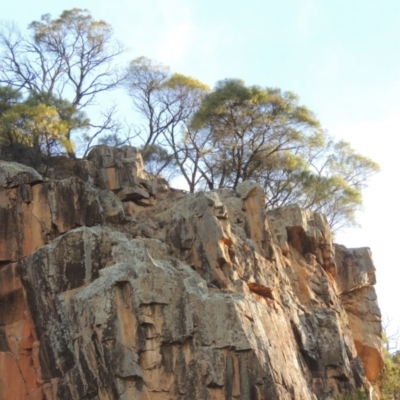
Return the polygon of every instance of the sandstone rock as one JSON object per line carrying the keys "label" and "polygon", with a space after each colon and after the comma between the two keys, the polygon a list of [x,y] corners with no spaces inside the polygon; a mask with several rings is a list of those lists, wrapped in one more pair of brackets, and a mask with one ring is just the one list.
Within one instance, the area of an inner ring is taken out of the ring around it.
{"label": "sandstone rock", "polygon": [[102,208],[101,213],[104,217],[107,222],[116,223],[123,221],[125,218],[125,214],[123,205],[117,196],[113,192],[105,190],[101,190],[98,194],[98,198]]}
{"label": "sandstone rock", "polygon": [[[40,314],[33,315],[40,342],[43,380],[48,383],[57,378],[67,398],[79,399],[96,394],[111,398],[130,399],[140,395],[155,399],[160,392],[166,398],[206,399],[216,397],[246,395],[249,399],[256,394],[261,398],[285,398],[292,393],[299,398],[314,398],[303,375],[295,353],[296,343],[289,333],[285,347],[276,345],[282,327],[288,323],[284,312],[270,309],[251,297],[220,292],[210,292],[205,281],[189,267],[170,257],[168,246],[152,239],[136,239],[130,241],[103,228],[80,228],[70,232],[34,253],[19,265],[31,311],[42,310]],[[40,292],[35,289],[44,276],[52,277]],[[65,259],[67,247],[80,249]],[[291,370],[278,367],[285,362],[294,366]],[[99,256],[99,249],[108,249],[103,258]],[[286,383],[282,388],[271,383],[275,381]],[[94,259],[99,260],[97,270],[93,271]],[[276,328],[272,329],[267,321],[275,321]],[[109,259],[110,255],[114,258],[105,265],[103,261]],[[61,267],[57,260],[65,260]]]}
{"label": "sandstone rock", "polygon": [[369,248],[348,249],[344,246],[340,245],[336,245],[335,248],[336,260],[338,267],[338,273],[336,277],[339,293],[347,293],[362,287],[375,285],[376,281],[374,264],[373,264],[371,252]]}
{"label": "sandstone rock", "polygon": [[311,212],[307,210],[301,210],[298,206],[294,205],[275,209],[277,210],[269,211],[267,215],[274,227],[273,231],[280,246],[283,251],[288,251],[288,241],[292,244],[300,254],[307,257],[307,254],[313,254],[320,265],[334,277],[336,274],[336,268],[334,250],[332,242],[332,236],[326,218],[321,214]]}
{"label": "sandstone rock", "polygon": [[149,199],[150,195],[147,191],[139,187],[126,187],[118,192],[118,198],[122,201],[136,201],[144,199]]}
{"label": "sandstone rock", "polygon": [[52,157],[48,160],[47,165],[38,168],[38,171],[44,176],[51,179],[60,180],[67,179],[73,177],[79,178],[80,179],[91,184],[94,184],[97,172],[96,167],[93,162],[85,159],[76,159],[70,158],[66,156],[61,156],[57,157]]}
{"label": "sandstone rock", "polygon": [[258,185],[245,181],[233,191],[227,189],[189,194],[169,188],[165,182],[146,173],[139,153],[133,148],[113,149],[101,145],[91,152],[89,161],[64,161],[62,166],[52,165],[45,182],[35,171],[14,163],[1,163],[0,178],[0,250],[0,399],[24,400],[139,399],[153,400],[284,399],[314,400],[349,394],[364,386],[373,396],[373,383],[382,366],[380,352],[380,315],[373,286],[375,282],[373,265],[367,249],[350,250],[333,246],[330,231],[324,217],[292,206],[266,213],[264,193]]}
{"label": "sandstone rock", "polygon": [[16,264],[10,264],[0,269],[0,378],[0,399],[30,399],[43,398],[41,383],[40,364],[36,345],[37,341],[34,327],[32,323],[24,296],[24,292],[20,277],[16,270]]}
{"label": "sandstone rock", "polygon": [[41,175],[34,169],[24,165],[14,162],[8,162],[0,160],[0,187],[7,188],[12,188],[27,184],[31,185],[42,181],[43,179]]}
{"label": "sandstone rock", "polygon": [[375,269],[369,248],[348,249],[343,246],[336,245],[336,256],[338,268],[338,274],[336,278],[341,296],[342,303],[347,313],[350,326],[358,355],[363,361],[367,378],[373,383],[377,378],[384,366],[384,361],[382,351],[382,337],[381,314],[377,301],[377,297],[373,286],[376,282],[375,273]]}
{"label": "sandstone rock", "polygon": [[124,146],[120,148],[114,148],[106,146],[97,146],[88,154],[88,160],[93,162],[97,169],[97,175],[95,181],[96,185],[103,189],[113,190],[114,191],[133,186],[136,178],[148,179],[149,177],[145,171],[143,161],[140,153],[136,148],[129,146]]}
{"label": "sandstone rock", "polygon": [[[106,193],[75,177],[61,180],[37,183],[38,175],[31,172],[29,167],[27,174],[24,167],[18,164],[2,162],[3,168],[17,173],[7,175],[12,188],[0,188],[0,263],[15,261],[26,256],[50,241],[55,237],[78,226],[91,226],[109,221],[114,222],[124,218],[124,213],[122,205],[116,196],[111,191]],[[10,169],[6,166],[11,164]],[[19,186],[15,186],[19,182]]]}
{"label": "sandstone rock", "polygon": [[48,194],[48,183],[41,183],[33,186],[27,186],[23,185],[23,196],[17,196],[21,192],[20,187],[15,187],[11,189],[0,188],[0,263],[15,261],[29,254],[33,251],[43,246],[51,235],[52,225],[52,220]]}

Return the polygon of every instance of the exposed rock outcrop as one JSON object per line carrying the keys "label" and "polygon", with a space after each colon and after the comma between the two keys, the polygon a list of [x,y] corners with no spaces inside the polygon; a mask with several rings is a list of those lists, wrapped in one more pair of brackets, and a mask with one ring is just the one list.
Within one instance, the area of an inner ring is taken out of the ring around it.
{"label": "exposed rock outcrop", "polygon": [[335,249],[338,268],[337,282],[341,301],[345,309],[348,316],[350,326],[357,351],[363,362],[367,378],[373,382],[376,380],[384,365],[381,349],[381,315],[377,300],[376,292],[373,286],[376,282],[375,273],[375,269],[369,248],[348,249],[343,246],[336,245]]}
{"label": "exposed rock outcrop", "polygon": [[21,164],[0,162],[0,400],[161,399],[215,400],[220,399],[327,399],[363,388],[374,398],[373,384],[382,367],[380,314],[374,290],[374,270],[369,251],[333,245],[330,230],[323,216],[293,206],[266,213],[262,188],[251,182],[243,182],[236,189],[188,194],[169,188],[166,182],[145,172],[140,154],[132,147],[117,149],[100,146],[92,151],[87,160],[60,160],[49,167],[47,177]]}

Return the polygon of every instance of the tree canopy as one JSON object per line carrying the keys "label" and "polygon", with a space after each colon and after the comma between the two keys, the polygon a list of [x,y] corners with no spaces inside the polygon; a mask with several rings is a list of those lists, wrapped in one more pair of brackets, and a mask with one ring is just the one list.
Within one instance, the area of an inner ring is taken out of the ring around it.
{"label": "tree canopy", "polygon": [[292,93],[273,88],[262,88],[258,86],[247,87],[242,80],[231,79],[218,82],[213,92],[207,94],[191,121],[191,128],[202,131],[200,137],[207,138],[202,145],[202,154],[199,160],[200,175],[209,188],[236,187],[242,180],[251,179],[260,183],[265,189],[268,209],[296,203],[302,207],[325,214],[332,229],[336,230],[343,226],[356,223],[355,214],[362,203],[362,191],[371,175],[379,170],[378,165],[371,160],[355,152],[348,143],[342,141],[336,142],[323,131],[319,122],[309,109],[299,104],[298,97]]}
{"label": "tree canopy", "polygon": [[177,127],[183,122],[187,121],[198,107],[203,95],[209,88],[196,79],[177,73],[171,73],[169,68],[144,57],[140,57],[133,60],[128,67],[126,77],[125,86],[133,101],[134,108],[139,112],[144,119],[145,124],[139,132],[140,138],[144,142],[143,146],[153,145],[159,142],[163,142],[169,137],[173,136]]}
{"label": "tree canopy", "polygon": [[268,160],[278,153],[290,152],[294,153],[302,146],[318,140],[319,130],[319,124],[310,111],[298,105],[296,96],[290,92],[282,93],[279,89],[261,88],[256,86],[246,87],[241,80],[228,79],[217,83],[216,89],[205,97],[199,109],[194,116],[191,123],[192,128],[209,130],[212,138],[212,159],[207,164],[212,172],[209,177],[205,177],[210,188],[221,188],[226,186],[234,188],[243,180],[255,178],[260,166],[268,164]]}
{"label": "tree canopy", "polygon": [[[138,146],[150,171],[168,178],[180,174],[186,182],[190,191],[228,187],[233,189],[241,182],[249,179],[260,183],[266,191],[266,207],[270,209],[294,203],[326,215],[333,230],[356,223],[356,213],[362,205],[362,192],[371,176],[380,169],[376,163],[352,149],[349,143],[335,140],[326,133],[312,111],[300,104],[299,99],[294,93],[270,87],[248,86],[240,79],[226,79],[218,82],[213,90],[193,77],[173,72],[166,66],[144,57],[134,58],[127,67],[120,67],[114,62],[125,49],[113,36],[113,29],[107,22],[94,19],[88,10],[76,8],[62,12],[57,19],[47,14],[29,25],[27,34],[22,34],[15,25],[2,23],[0,29],[0,147],[12,150],[21,146],[29,147],[42,155],[51,155],[65,152],[74,157],[74,139],[83,138],[86,144],[84,155],[97,140],[118,145],[129,143]],[[88,117],[88,106],[95,104],[99,95],[120,86],[124,86],[138,118],[122,138],[120,123],[113,118],[116,106],[101,114],[100,122],[92,122]]]}
{"label": "tree canopy", "polygon": [[193,78],[179,73],[171,73],[169,68],[144,57],[139,57],[131,62],[127,70],[125,87],[133,101],[133,106],[142,118],[143,123],[136,127],[137,131],[136,135],[142,142],[140,149],[152,172],[159,173],[178,168],[183,171],[179,156],[179,137],[184,127],[198,108],[205,93],[209,90],[208,86]]}
{"label": "tree canopy", "polygon": [[[116,57],[122,53],[123,48],[113,37],[112,27],[103,20],[95,20],[87,10],[76,8],[62,12],[58,18],[52,19],[49,14],[43,15],[39,21],[33,21],[28,28],[28,34],[22,34],[14,24],[2,24],[0,32],[0,84],[17,90],[28,96],[34,93],[41,95],[44,102],[46,98],[63,99],[64,103],[68,101],[77,111],[93,103],[100,93],[114,89],[124,77],[115,62]],[[73,129],[70,125],[66,137],[70,140]],[[59,104],[54,102],[49,106],[57,108]],[[95,129],[91,135],[98,133]],[[103,131],[105,126],[101,125]]]}
{"label": "tree canopy", "polygon": [[48,95],[44,98],[42,94],[32,93],[28,98],[24,100],[22,95],[16,90],[9,87],[0,87],[0,147],[7,150],[8,153],[15,156],[24,148],[32,148],[37,157],[35,161],[39,161],[42,155],[49,156],[59,154],[65,152],[73,152],[73,144],[68,137],[68,133],[73,129],[81,129],[86,127],[88,121],[84,113],[79,111],[67,101]]}
{"label": "tree canopy", "polygon": [[[378,379],[377,383],[381,393],[382,400],[400,400],[400,350],[392,351],[398,348],[399,330],[395,335],[389,338],[384,331],[383,338],[385,346],[383,350],[385,366]],[[394,347],[391,349],[391,343],[393,340]]]}

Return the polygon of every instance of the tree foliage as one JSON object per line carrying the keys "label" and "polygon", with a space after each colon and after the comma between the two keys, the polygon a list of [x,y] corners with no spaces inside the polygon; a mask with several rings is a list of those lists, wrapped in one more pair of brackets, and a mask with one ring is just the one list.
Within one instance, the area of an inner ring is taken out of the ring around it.
{"label": "tree foliage", "polygon": [[[27,97],[34,93],[44,96],[49,96],[54,99],[65,99],[75,110],[79,110],[93,103],[100,93],[113,89],[120,83],[123,77],[119,69],[114,62],[116,58],[123,50],[122,46],[113,39],[112,27],[103,20],[95,20],[87,10],[74,8],[63,12],[58,18],[52,19],[49,14],[43,15],[40,21],[34,21],[29,26],[29,33],[24,36],[14,24],[3,24],[0,31],[0,84],[22,91]],[[64,104],[61,100],[49,106],[56,108]],[[67,133],[67,139],[71,140],[72,125]],[[60,114],[66,109],[59,109]],[[92,135],[99,133],[95,131]]]}
{"label": "tree foliage", "polygon": [[134,108],[142,118],[143,124],[138,127],[137,135],[142,141],[141,149],[147,168],[158,174],[162,173],[170,177],[176,175],[179,171],[186,180],[192,192],[194,187],[184,165],[186,150],[182,138],[182,133],[187,130],[187,124],[200,105],[202,99],[209,89],[206,85],[191,77],[176,73],[171,73],[168,67],[143,57],[139,57],[131,62],[127,71],[126,88],[133,101]]}
{"label": "tree foliage", "polygon": [[178,73],[172,74],[168,67],[154,62],[144,57],[139,57],[130,63],[126,76],[126,88],[133,101],[134,108],[143,118],[144,123],[138,133],[145,147],[159,143],[167,143],[173,146],[174,139],[178,128],[183,123],[188,120],[199,105],[202,97],[209,88],[196,79]]}
{"label": "tree foliage", "polygon": [[173,153],[165,147],[160,145],[154,144],[150,144],[152,145],[143,146],[139,148],[145,164],[147,172],[148,172],[154,175],[160,175],[162,174],[165,179],[170,180],[174,178],[178,174],[177,166],[175,162],[175,158]]}
{"label": "tree foliage", "polygon": [[381,391],[382,400],[400,400],[400,352],[390,353],[388,347],[384,348],[385,367],[379,378],[378,385]]}
{"label": "tree foliage", "polygon": [[49,156],[63,152],[73,152],[73,145],[68,137],[68,133],[73,129],[83,128],[87,125],[87,120],[82,112],[80,112],[66,100],[51,97],[53,96],[33,93],[24,101],[20,92],[9,87],[0,87],[0,147],[15,155],[14,159],[17,159],[17,154],[21,148],[31,148],[38,159],[42,156]]}
{"label": "tree foliage", "polygon": [[205,177],[210,188],[221,188],[225,186],[235,188],[240,181],[253,178],[262,164],[267,165],[268,161],[277,153],[294,152],[307,141],[307,133],[314,138],[319,134],[319,125],[311,113],[306,108],[298,106],[296,96],[290,92],[282,93],[277,89],[262,89],[256,86],[246,87],[241,80],[225,80],[218,83],[215,90],[204,98],[200,108],[192,120],[192,128],[197,129],[207,129],[211,132],[213,152],[212,157],[208,164],[213,172],[209,179]]}
{"label": "tree foliage", "polygon": [[[362,203],[362,191],[371,175],[379,169],[378,165],[371,160],[355,152],[348,143],[341,141],[335,142],[321,128],[319,122],[310,110],[299,104],[297,96],[290,92],[283,92],[278,89],[264,88],[256,86],[246,87],[243,81],[230,79],[219,82],[214,91],[206,95],[199,109],[195,114],[191,122],[191,129],[204,132],[191,141],[196,154],[202,154],[198,161],[201,178],[210,189],[226,187],[234,188],[244,180],[251,179],[260,183],[265,189],[268,209],[296,203],[302,207],[325,214],[332,229],[336,230],[345,225],[355,224],[355,213]],[[198,143],[200,137],[207,138],[202,144]]]}
{"label": "tree foliage", "polygon": [[159,174],[168,166],[178,169],[188,185],[190,192],[203,188],[214,189],[226,187],[235,188],[240,182],[250,179],[259,182],[265,189],[268,209],[296,203],[303,207],[325,214],[333,230],[356,223],[355,215],[362,203],[362,191],[369,179],[379,168],[376,163],[354,151],[349,144],[343,141],[336,142],[324,132],[314,114],[306,107],[300,104],[297,96],[290,92],[283,92],[279,89],[245,85],[243,81],[236,79],[228,79],[218,82],[213,92],[196,79],[179,74],[172,74],[169,69],[146,58],[141,57],[131,62],[127,75],[126,87],[133,100],[134,109],[139,112],[144,122],[137,134],[143,141],[142,149],[146,159]]}
{"label": "tree foliage", "polygon": [[62,12],[59,18],[54,19],[48,14],[42,16],[40,21],[34,21],[29,26],[30,36],[23,36],[19,30],[13,25],[3,26],[0,36],[0,41],[2,48],[2,60],[0,66],[0,83],[16,88],[24,88],[32,92],[47,93],[69,99],[71,104],[77,106],[82,106],[91,102],[98,93],[106,91],[114,87],[121,79],[117,67],[113,65],[113,60],[124,50],[112,37],[112,27],[104,21],[95,21],[88,11],[76,8]]}
{"label": "tree foliage", "polygon": [[[267,199],[266,208],[273,208],[295,203],[305,208],[324,213],[333,229],[355,223],[355,214],[362,204],[362,192],[372,174],[379,169],[376,163],[354,151],[347,142],[335,141],[326,134],[314,114],[306,107],[300,104],[297,95],[279,89],[245,85],[243,81],[236,79],[226,79],[218,82],[213,91],[196,79],[179,73],[172,73],[169,68],[144,57],[135,58],[126,69],[120,69],[114,62],[124,49],[113,37],[112,27],[104,21],[94,19],[87,10],[76,8],[62,12],[58,18],[52,18],[48,13],[30,24],[26,35],[21,33],[15,25],[2,25],[0,31],[0,93],[0,146],[9,148],[23,146],[31,148],[40,155],[50,155],[65,151],[74,156],[73,132],[86,143],[86,152],[102,135],[104,143],[139,143],[147,166],[153,173],[173,176],[180,172],[191,192],[199,189],[234,188],[241,182],[249,179],[259,182],[265,189]],[[121,124],[113,118],[116,106],[100,114],[100,122],[91,122],[86,116],[87,107],[94,104],[99,95],[116,87],[122,83],[125,87],[141,120],[133,128],[133,136],[129,131],[122,134]]]}

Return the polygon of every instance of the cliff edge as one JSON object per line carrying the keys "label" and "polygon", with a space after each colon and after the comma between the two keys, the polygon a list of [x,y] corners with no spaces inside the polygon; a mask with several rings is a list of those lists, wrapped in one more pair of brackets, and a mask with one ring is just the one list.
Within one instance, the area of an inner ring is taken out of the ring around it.
{"label": "cliff edge", "polygon": [[59,159],[46,169],[46,178],[28,166],[0,160],[0,400],[115,400],[200,400],[333,399],[363,391],[372,399],[379,396],[373,385],[383,367],[380,313],[374,288],[375,272],[369,248],[351,249],[333,244],[331,233],[324,216],[293,206],[266,212],[264,194],[260,186],[246,181],[233,190],[226,189],[190,194],[170,188],[165,181],[145,173],[140,153],[133,147],[112,148],[100,146],[92,150],[87,160]]}

